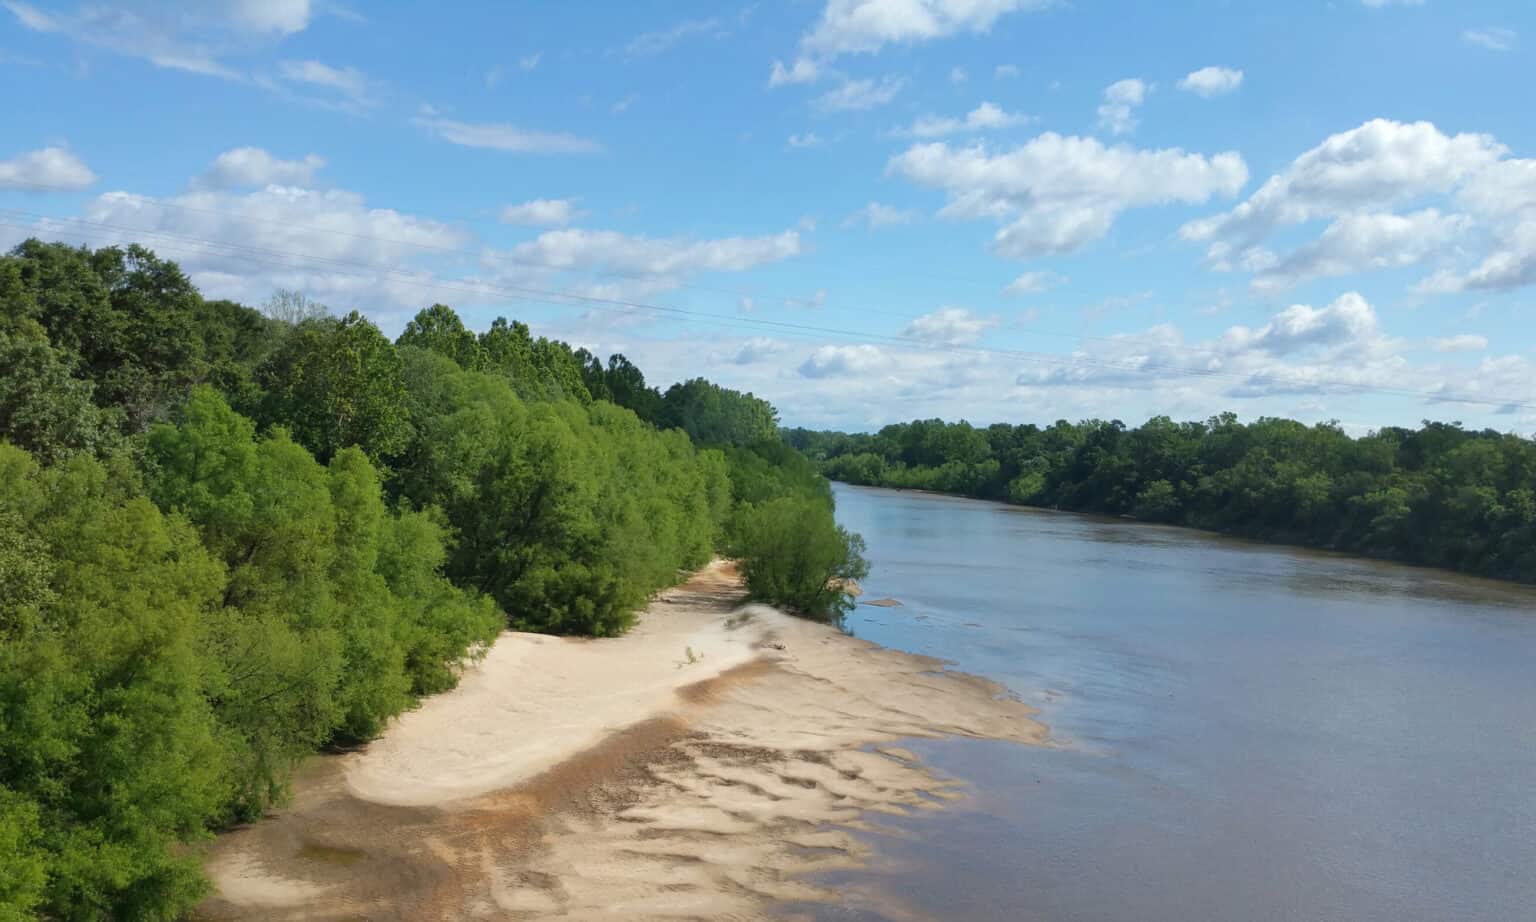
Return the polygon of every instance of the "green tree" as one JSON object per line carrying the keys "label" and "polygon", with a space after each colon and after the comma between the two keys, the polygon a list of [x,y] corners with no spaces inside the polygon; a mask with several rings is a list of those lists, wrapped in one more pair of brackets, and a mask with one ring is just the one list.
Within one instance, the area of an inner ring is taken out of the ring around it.
{"label": "green tree", "polygon": [[295,328],[258,371],[257,380],[267,393],[260,412],[265,423],[287,427],[296,439],[324,463],[343,448],[357,445],[376,463],[403,452],[411,435],[400,356],[376,326],[354,311],[343,318],[304,321]]}

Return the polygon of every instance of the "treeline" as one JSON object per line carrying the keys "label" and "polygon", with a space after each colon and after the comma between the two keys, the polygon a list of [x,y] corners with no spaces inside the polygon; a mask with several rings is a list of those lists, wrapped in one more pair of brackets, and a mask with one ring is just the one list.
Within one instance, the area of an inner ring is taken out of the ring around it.
{"label": "treeline", "polygon": [[1471,431],[1455,423],[1426,422],[1418,429],[1390,427],[1354,439],[1334,424],[1308,425],[1269,417],[1244,425],[1229,413],[1204,421],[1177,423],[1159,416],[1132,430],[1119,421],[1057,422],[1049,426],[996,424],[982,429],[930,419],[889,426],[872,435],[790,430],[785,439],[815,460],[827,477],[851,483],[928,490],[1043,507],[1109,514],[1220,531],[1261,539],[1335,549],[1504,579],[1536,581],[1536,441],[1491,430]]}
{"label": "treeline", "polygon": [[193,843],[215,829],[258,817],[283,795],[294,765],[315,749],[366,741],[420,696],[452,687],[462,662],[481,653],[503,627],[604,636],[625,630],[649,596],[722,550],[742,556],[753,595],[819,617],[835,617],[848,602],[828,581],[862,571],[858,540],[835,526],[829,487],[812,464],[778,440],[776,412],[765,401],[697,379],[659,392],[621,355],[605,362],[504,319],[475,335],[443,304],[421,311],[395,343],[357,313],[337,318],[300,296],[281,292],[264,310],[203,298],[177,266],[140,247],[89,249],[27,241],[0,260],[0,919],[175,919],[206,892]]}

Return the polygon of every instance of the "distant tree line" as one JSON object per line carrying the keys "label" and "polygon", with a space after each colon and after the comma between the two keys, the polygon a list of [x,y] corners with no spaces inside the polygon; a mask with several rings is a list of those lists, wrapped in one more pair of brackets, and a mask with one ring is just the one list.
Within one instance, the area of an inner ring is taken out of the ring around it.
{"label": "distant tree line", "polygon": [[849,604],[834,580],[863,572],[858,539],[836,527],[828,484],[812,464],[779,440],[776,412],[763,400],[697,379],[658,392],[625,357],[597,358],[502,319],[476,335],[444,304],[422,310],[394,343],[357,312],[338,318],[300,294],[281,291],[264,310],[203,298],[177,266],[140,247],[86,249],[28,240],[0,259],[0,919],[175,919],[206,892],[194,843],[219,827],[256,818],[282,797],[296,762],[320,747],[366,741],[418,698],[454,686],[461,663],[481,653],[503,627],[602,636],[624,631],[651,594],[722,551],[741,556],[753,596],[829,619]]}
{"label": "distant tree line", "polygon": [[1244,425],[1230,412],[1204,421],[1178,423],[1160,415],[1133,429],[1118,421],[1057,422],[1049,426],[997,424],[984,429],[933,419],[888,426],[871,435],[789,430],[785,440],[811,457],[828,477],[850,483],[927,490],[1050,508],[1108,514],[1215,530],[1254,538],[1333,549],[1505,579],[1536,582],[1536,441],[1491,430],[1471,431],[1456,423],[1425,422],[1419,429],[1388,427],[1355,439],[1331,423],[1310,425],[1269,417]]}

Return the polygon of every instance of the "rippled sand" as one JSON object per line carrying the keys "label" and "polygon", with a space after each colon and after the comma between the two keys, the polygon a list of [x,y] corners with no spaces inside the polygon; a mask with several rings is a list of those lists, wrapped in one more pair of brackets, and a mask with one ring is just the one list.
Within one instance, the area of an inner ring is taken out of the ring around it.
{"label": "rippled sand", "polygon": [[881,815],[938,809],[963,793],[893,744],[903,737],[965,736],[1041,743],[1047,732],[1027,708],[990,681],[945,671],[938,661],[887,650],[760,605],[747,605],[730,565],[717,562],[651,605],[630,635],[608,640],[573,640],[508,632],[456,688],[397,720],[383,737],[358,753],[313,760],[299,780],[293,803],[274,818],[220,838],[207,864],[219,892],[199,912],[211,919],[592,919],[761,918],[776,903],[836,900],[804,875],[864,863],[869,849],[854,833],[872,828]]}

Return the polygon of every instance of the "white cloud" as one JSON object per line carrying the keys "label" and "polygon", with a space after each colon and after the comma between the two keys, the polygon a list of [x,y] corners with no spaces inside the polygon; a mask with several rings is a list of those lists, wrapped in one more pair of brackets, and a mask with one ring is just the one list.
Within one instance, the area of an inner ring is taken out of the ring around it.
{"label": "white cloud", "polygon": [[220,60],[226,52],[249,50],[251,44],[279,40],[307,29],[316,12],[309,0],[221,0],[205,3],[156,4],[96,2],[81,3],[70,11],[45,11],[19,0],[0,0],[0,4],[26,29],[61,34],[80,44],[151,62],[154,66],[243,82],[251,79]]}
{"label": "white cloud", "polygon": [[879,346],[867,344],[852,345],[826,345],[815,349],[799,368],[800,375],[810,378],[825,378],[868,373],[886,364],[886,356]]}
{"label": "white cloud", "polygon": [[1187,223],[1180,234],[1190,240],[1231,239],[1241,243],[1257,242],[1279,227],[1360,210],[1380,210],[1427,193],[1448,191],[1462,180],[1501,157],[1507,150],[1488,134],[1444,135],[1430,122],[1404,123],[1376,118],[1356,128],[1332,136],[1300,156],[1282,172],[1271,177],[1251,197],[1227,213]]}
{"label": "white cloud", "polygon": [[896,136],[923,138],[939,137],[964,132],[972,133],[1007,128],[1026,123],[1031,119],[1023,114],[1007,112],[991,102],[984,101],[963,118],[930,116],[919,117],[911,126],[893,131]]}
{"label": "white cloud", "polygon": [[994,71],[994,79],[1009,79],[1016,78],[1020,75],[1021,71],[1016,65],[1008,64],[1003,64],[996,67]]}
{"label": "white cloud", "polygon": [[468,123],[427,115],[416,118],[417,123],[442,139],[457,145],[516,153],[593,153],[603,150],[597,142],[568,133],[531,130],[504,123]]}
{"label": "white cloud", "polygon": [[1432,339],[1429,344],[1434,351],[1444,353],[1454,353],[1483,351],[1487,349],[1489,344],[1487,337],[1477,334],[1464,334]]}
{"label": "white cloud", "polygon": [[987,31],[1003,15],[1022,10],[1038,9],[1049,4],[1042,0],[829,0],[820,19],[802,41],[804,51],[829,57],[843,54],[876,52],[888,44],[912,44],[966,32],[979,33]]}
{"label": "white cloud", "polygon": [[307,0],[233,0],[232,9],[234,20],[254,32],[272,32],[281,35],[295,34],[307,28],[312,14],[311,3]]}
{"label": "white cloud", "polygon": [[[1405,266],[1430,260],[1451,261],[1482,248],[1481,260],[1469,269],[1440,268],[1414,286],[1422,295],[1474,290],[1506,290],[1536,283],[1536,160],[1507,158],[1509,150],[1488,134],[1445,135],[1429,122],[1403,123],[1377,119],[1332,137],[1303,154],[1230,212],[1187,223],[1179,232],[1185,239],[1208,242],[1207,261],[1214,269],[1256,271],[1255,284],[1285,284],[1287,271],[1301,267],[1300,278]],[[1283,257],[1260,245],[1277,229],[1324,219],[1332,220],[1318,239]],[[1440,202],[1459,204],[1466,213],[1441,213]],[[1394,207],[1417,204],[1417,211],[1398,215]]]}
{"label": "white cloud", "polygon": [[845,80],[842,85],[818,97],[814,104],[824,112],[834,112],[870,109],[887,104],[898,94],[905,84],[905,78],[888,75],[877,81],[873,79]]}
{"label": "white cloud", "polygon": [[910,223],[918,217],[915,212],[876,202],[871,202],[844,220],[842,226],[847,228],[862,224],[871,229],[877,229]]}
{"label": "white cloud", "polygon": [[782,341],[767,337],[754,337],[743,342],[730,359],[732,363],[739,365],[751,364],[780,355],[789,349],[789,345]]}
{"label": "white cloud", "polygon": [[1469,222],[1464,216],[1443,214],[1432,208],[1405,215],[1389,213],[1348,213],[1334,220],[1316,240],[1300,247],[1283,259],[1277,259],[1255,272],[1253,284],[1258,291],[1282,289],[1315,278],[1341,276],[1418,264],[1439,252],[1467,228]]}
{"label": "white cloud", "polygon": [[953,67],[950,73],[950,80],[952,84],[957,85],[965,83],[968,79],[968,74],[965,68],[957,65]]}
{"label": "white cloud", "polygon": [[542,58],[542,51],[536,51],[528,55],[524,56],[519,59],[519,63],[520,69],[526,72],[531,72],[539,66]]}
{"label": "white cloud", "polygon": [[723,33],[722,24],[718,18],[711,17],[706,19],[686,20],[666,29],[644,33],[633,39],[626,47],[626,52],[631,55],[651,55],[663,53],[681,41],[692,36],[709,35],[719,35]]}
{"label": "white cloud", "polygon": [[997,318],[980,316],[965,308],[953,307],[944,307],[936,311],[917,317],[904,328],[901,335],[930,344],[956,346],[973,344],[988,330],[998,326]]}
{"label": "white cloud", "polygon": [[1106,88],[1104,92],[1104,101],[1098,109],[1099,125],[1114,134],[1124,134],[1133,131],[1138,123],[1134,116],[1134,111],[1142,105],[1149,90],[1145,82],[1137,78],[1128,78],[1117,81]]}
{"label": "white cloud", "polygon": [[1462,33],[1462,41],[1494,51],[1508,51],[1514,47],[1517,37],[1516,31],[1502,27],[1469,28]]}
{"label": "white cloud", "polygon": [[1371,305],[1359,293],[1349,292],[1322,309],[1300,304],[1292,305],[1281,311],[1262,327],[1252,330],[1244,326],[1235,326],[1225,332],[1219,342],[1230,352],[1257,351],[1278,355],[1286,355],[1314,347],[1325,347],[1372,342],[1380,337],[1377,315]]}
{"label": "white cloud", "polygon": [[551,227],[562,227],[584,216],[587,213],[579,209],[575,201],[570,199],[537,199],[520,204],[506,206],[501,212],[499,217],[502,223],[526,226]]}
{"label": "white cloud", "polygon": [[1012,150],[994,153],[981,144],[957,149],[944,143],[917,144],[890,160],[886,173],[923,185],[944,189],[949,197],[939,216],[961,219],[991,218],[1005,223],[994,238],[994,250],[1001,256],[1023,259],[1073,252],[1105,235],[1121,212],[1128,209],[1170,203],[1201,203],[1216,195],[1234,196],[1247,180],[1247,168],[1239,154],[1229,151],[1208,157],[1174,148],[1157,150],[1105,145],[1096,139],[1045,133]]}
{"label": "white cloud", "polygon": [[807,132],[802,134],[793,134],[788,137],[786,144],[792,149],[800,149],[816,147],[822,145],[823,141],[815,132]]}
{"label": "white cloud", "polygon": [[770,88],[789,85],[814,82],[821,76],[822,70],[821,66],[808,59],[802,58],[795,61],[791,67],[785,67],[781,61],[775,60],[772,65],[768,84]]}
{"label": "white cloud", "polygon": [[[425,268],[423,251],[451,251],[469,241],[464,232],[450,225],[385,208],[370,207],[361,195],[343,190],[314,190],[291,186],[271,185],[244,193],[204,188],[165,198],[110,191],[89,201],[79,216],[93,223],[88,233],[92,244],[140,242],[181,263],[208,297],[259,303],[277,286],[301,290],[337,309],[398,310],[450,296],[433,290],[434,275]],[[78,240],[83,232],[66,218],[39,221],[35,233],[53,239]]]}
{"label": "white cloud", "polygon": [[371,81],[364,73],[353,67],[335,67],[316,60],[295,61],[285,60],[278,63],[278,73],[283,80],[293,83],[299,83],[336,92],[361,105],[370,105]]}
{"label": "white cloud", "polygon": [[203,175],[194,180],[193,186],[197,188],[220,189],[273,185],[313,186],[315,173],[326,165],[324,158],[312,153],[299,160],[283,160],[263,149],[255,147],[240,147],[221,153]]}
{"label": "white cloud", "polygon": [[1051,271],[1032,271],[1023,273],[1003,288],[1003,294],[1011,296],[1021,296],[1031,294],[1040,293],[1064,284],[1068,281],[1065,277]]}
{"label": "white cloud", "polygon": [[566,229],[545,232],[534,240],[517,245],[512,252],[513,259],[530,265],[559,269],[587,269],[661,277],[675,277],[703,271],[739,272],[788,259],[802,252],[798,231],[786,231],[776,235],[757,237],[734,237],[703,240],[680,238],[653,238],[610,231]]}
{"label": "white cloud", "polygon": [[985,33],[1000,17],[1014,12],[1039,9],[1050,5],[1051,0],[828,0],[820,18],[801,39],[797,57],[791,67],[775,60],[770,76],[769,86],[815,81],[824,71],[827,63],[842,55],[867,53],[872,54],[891,44],[915,44],[963,33]]}
{"label": "white cloud", "polygon": [[44,191],[81,189],[95,182],[98,178],[78,157],[63,147],[52,146],[21,154],[0,162],[0,186],[47,187]]}
{"label": "white cloud", "polygon": [[1240,87],[1245,75],[1242,70],[1218,66],[1207,66],[1192,72],[1179,81],[1178,88],[1208,98],[1233,92]]}

